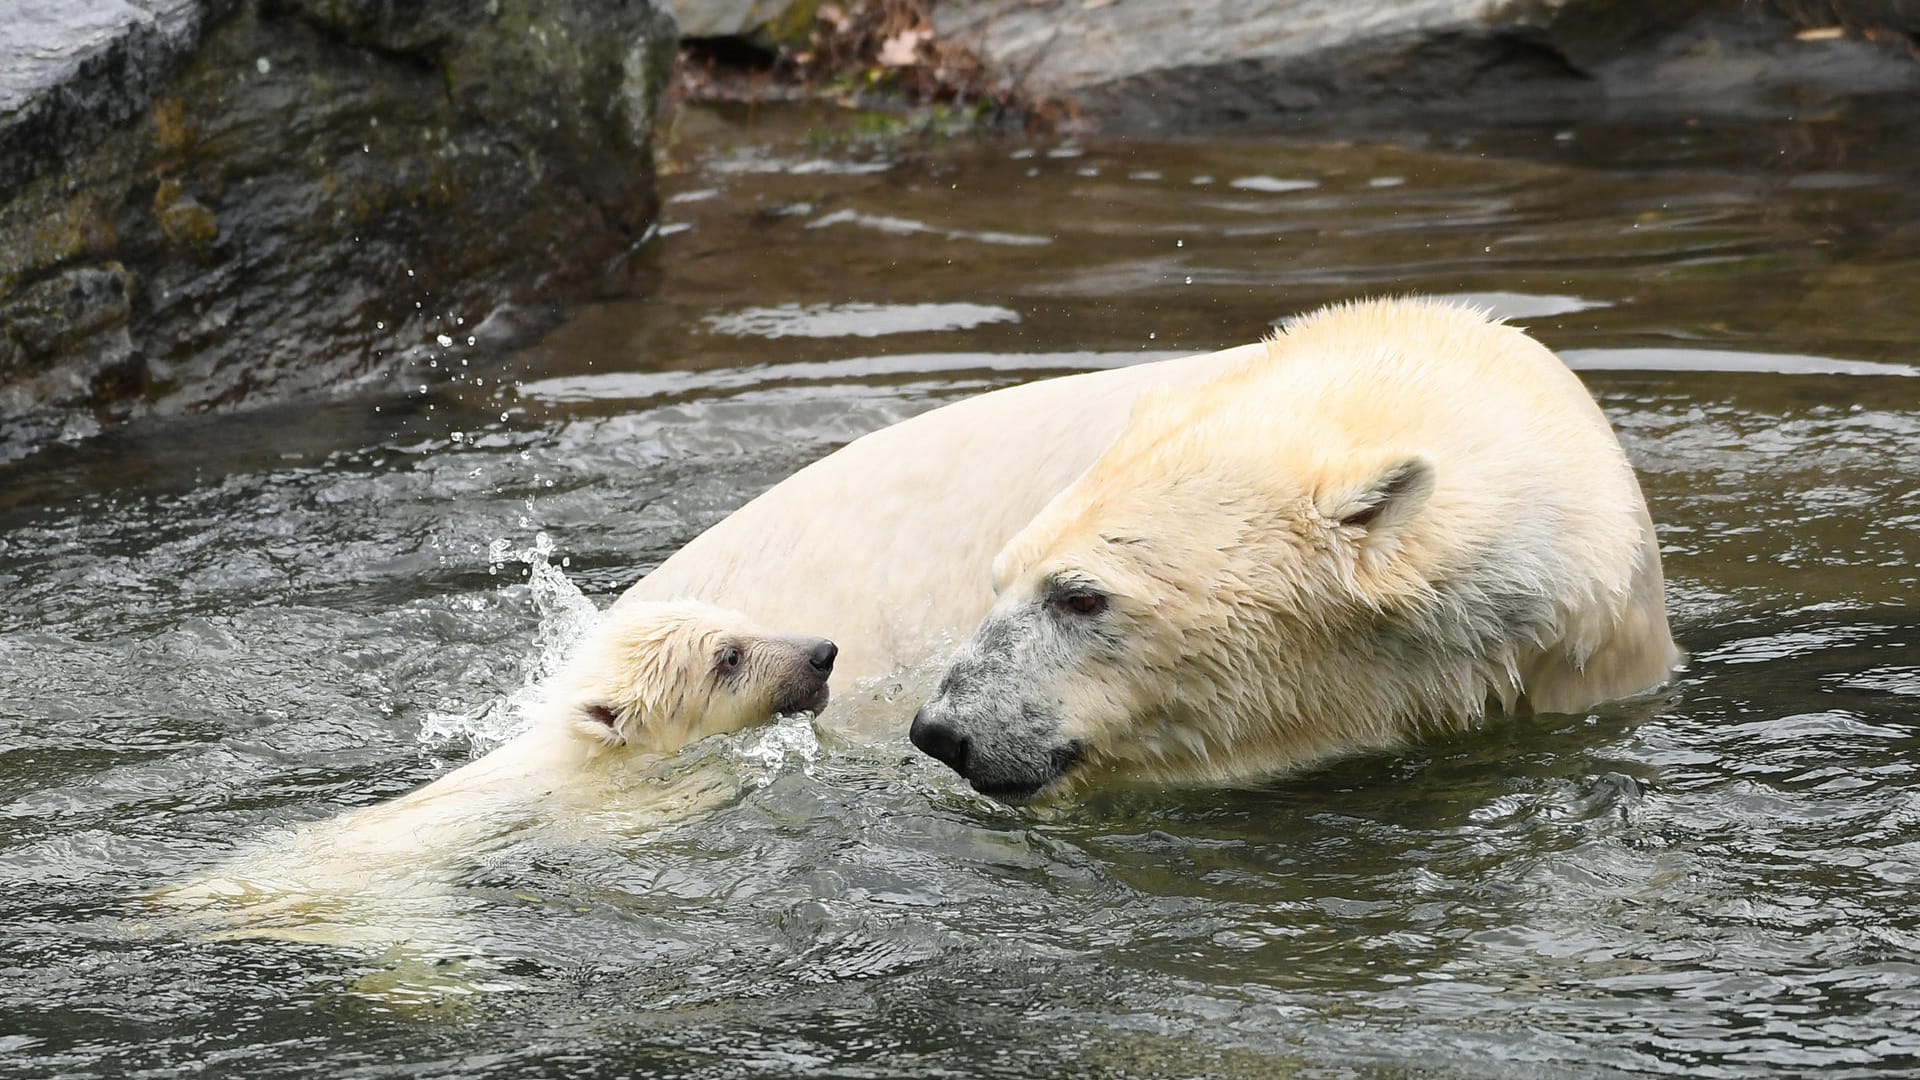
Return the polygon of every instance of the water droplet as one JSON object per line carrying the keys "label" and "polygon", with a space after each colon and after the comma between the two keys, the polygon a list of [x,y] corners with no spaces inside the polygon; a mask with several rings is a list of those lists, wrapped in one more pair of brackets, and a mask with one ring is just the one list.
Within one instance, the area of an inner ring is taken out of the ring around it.
{"label": "water droplet", "polygon": [[1149,340],[1153,340],[1157,338],[1157,332],[1149,332]]}
{"label": "water droplet", "polygon": [[376,330],[385,330],[385,325],[384,321],[376,321]]}
{"label": "water droplet", "polygon": [[409,267],[406,271],[407,276],[411,278],[416,276],[414,270]]}
{"label": "water droplet", "polygon": [[1184,248],[1184,239],[1176,239],[1176,248]]}
{"label": "water droplet", "polygon": [[466,343],[469,347],[476,345],[476,338],[470,334],[466,339]]}
{"label": "water droplet", "polygon": [[1190,276],[1186,276],[1183,282],[1187,285],[1191,285],[1193,282],[1193,278]]}
{"label": "water droplet", "polygon": [[443,348],[451,347],[453,344],[453,339],[445,334],[436,335],[435,341]]}
{"label": "water droplet", "polygon": [[271,70],[272,65],[269,59],[263,56],[256,59],[256,70],[262,75],[268,74]]}

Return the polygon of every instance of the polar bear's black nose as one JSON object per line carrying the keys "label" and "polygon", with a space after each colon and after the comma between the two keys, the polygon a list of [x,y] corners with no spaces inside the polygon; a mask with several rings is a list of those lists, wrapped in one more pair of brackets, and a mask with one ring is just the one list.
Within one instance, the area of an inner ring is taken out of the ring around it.
{"label": "polar bear's black nose", "polygon": [[831,673],[837,653],[837,647],[832,641],[823,639],[814,646],[809,655],[810,666],[817,672],[823,676]]}
{"label": "polar bear's black nose", "polygon": [[947,724],[930,719],[924,708],[917,712],[910,730],[910,740],[921,751],[944,763],[962,776],[966,776],[970,753],[970,740]]}

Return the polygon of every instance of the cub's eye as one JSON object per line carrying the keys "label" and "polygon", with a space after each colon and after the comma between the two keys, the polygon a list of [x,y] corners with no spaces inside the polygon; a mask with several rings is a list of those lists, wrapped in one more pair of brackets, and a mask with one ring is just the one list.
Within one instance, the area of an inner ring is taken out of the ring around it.
{"label": "cub's eye", "polygon": [[744,658],[740,647],[729,645],[722,649],[716,660],[715,668],[718,673],[722,675],[730,674],[738,668]]}
{"label": "cub's eye", "polygon": [[1054,599],[1053,605],[1059,613],[1080,617],[1092,617],[1103,613],[1108,607],[1107,597],[1097,592],[1080,590],[1061,594]]}

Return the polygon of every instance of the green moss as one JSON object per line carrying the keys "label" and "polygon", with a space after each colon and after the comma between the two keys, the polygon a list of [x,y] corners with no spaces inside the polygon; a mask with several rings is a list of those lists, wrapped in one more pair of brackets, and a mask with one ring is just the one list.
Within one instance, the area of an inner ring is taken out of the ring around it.
{"label": "green moss", "polygon": [[937,104],[900,111],[863,110],[852,114],[847,126],[816,128],[808,131],[807,139],[814,148],[823,151],[862,146],[891,146],[912,140],[933,141],[950,139],[976,130],[988,121],[990,110],[989,102],[977,101],[962,108]]}
{"label": "green moss", "polygon": [[778,46],[799,47],[808,44],[815,23],[819,0],[799,0],[789,6],[762,28],[762,32],[771,44]]}
{"label": "green moss", "polygon": [[163,159],[184,157],[190,154],[198,140],[198,134],[184,100],[176,96],[159,100],[150,111],[152,138],[157,155]]}
{"label": "green moss", "polygon": [[82,189],[79,195],[70,199],[51,194],[81,185],[71,173],[41,178],[6,216],[0,228],[0,297],[9,294],[21,279],[30,279],[44,269],[113,250],[118,242],[111,215],[99,193]]}
{"label": "green moss", "polygon": [[152,204],[152,213],[166,238],[176,246],[204,254],[219,237],[219,224],[213,212],[188,193],[178,180],[169,178],[162,181],[157,187]]}

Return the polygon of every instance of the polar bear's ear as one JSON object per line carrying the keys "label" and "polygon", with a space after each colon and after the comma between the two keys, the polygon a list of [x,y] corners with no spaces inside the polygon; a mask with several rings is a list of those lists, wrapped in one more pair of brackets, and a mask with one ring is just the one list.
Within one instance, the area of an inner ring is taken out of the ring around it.
{"label": "polar bear's ear", "polygon": [[622,745],[628,740],[621,729],[620,716],[616,709],[603,703],[591,702],[577,706],[570,719],[576,730],[589,740],[610,747]]}
{"label": "polar bear's ear", "polygon": [[1003,547],[990,564],[990,584],[992,591],[996,597],[1002,592],[1010,582],[1014,571],[1013,559],[1010,555],[1007,547]]}
{"label": "polar bear's ear", "polygon": [[1389,536],[1403,526],[1424,504],[1434,489],[1435,471],[1431,462],[1422,455],[1412,455],[1393,462],[1359,486],[1347,488],[1334,494],[1322,508],[1327,517],[1342,526],[1361,529],[1368,537]]}

